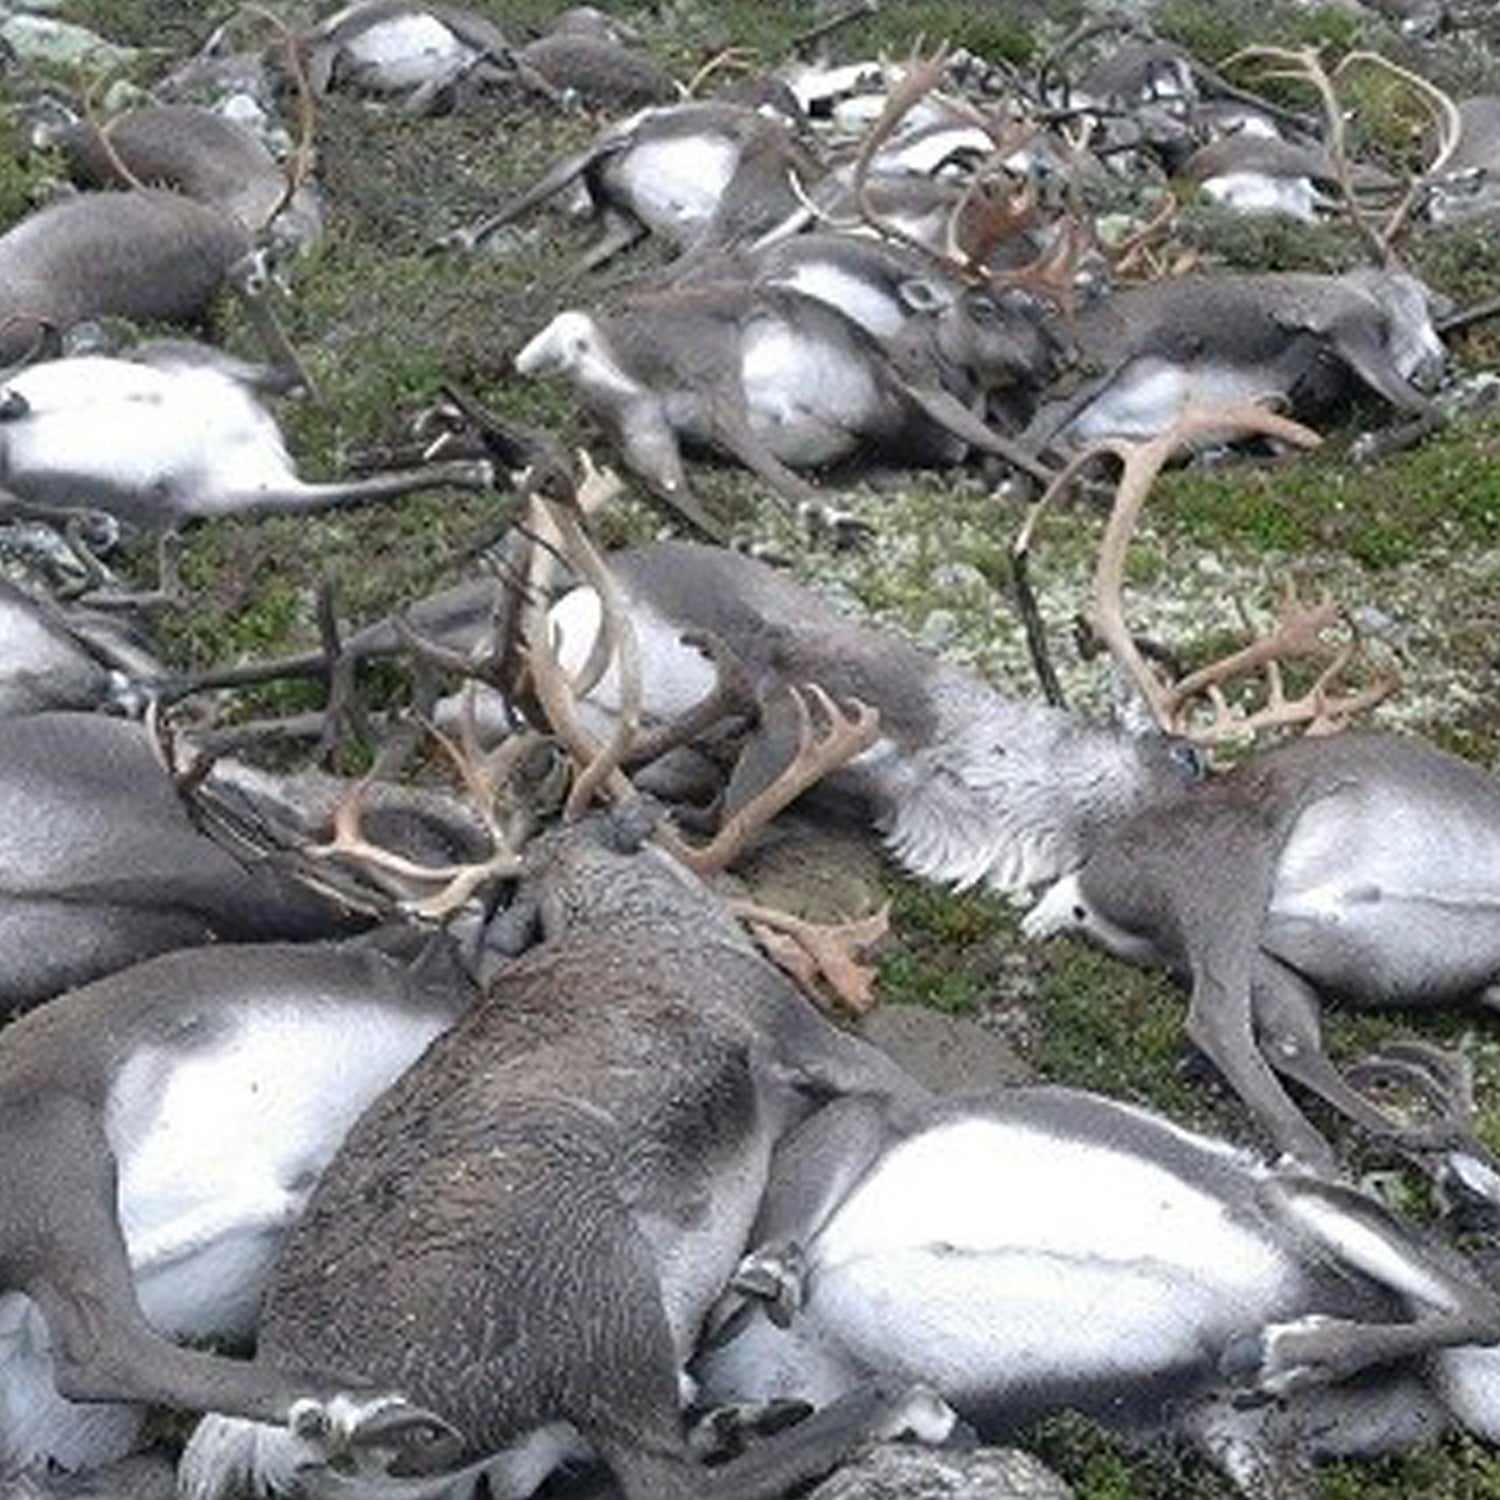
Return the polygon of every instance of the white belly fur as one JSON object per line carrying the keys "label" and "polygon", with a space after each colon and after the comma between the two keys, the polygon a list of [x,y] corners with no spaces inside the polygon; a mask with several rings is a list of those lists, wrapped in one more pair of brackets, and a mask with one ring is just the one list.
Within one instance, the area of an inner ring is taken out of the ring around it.
{"label": "white belly fur", "polygon": [[879,395],[867,365],[856,356],[816,339],[804,338],[797,329],[777,319],[766,318],[746,329],[742,349],[742,381],[753,430],[790,467],[815,467],[845,457],[854,449],[872,414],[879,409]]}
{"label": "white belly fur", "polygon": [[417,1057],[444,1024],[439,1017],[376,1007],[293,1007],[268,999],[242,1015],[235,1032],[184,1060],[154,1049],[140,1052],[121,1070],[106,1107],[106,1130],[119,1165],[119,1211],[144,1311],[154,1324],[172,1335],[249,1334],[264,1275],[283,1230],[299,1213],[319,1174],[359,1113]]}
{"label": "white belly fur", "polygon": [[795,1359],[779,1354],[768,1334],[709,1363],[706,1380],[719,1400],[748,1381],[747,1398],[798,1394],[803,1378],[824,1396],[839,1387],[840,1372],[883,1371],[931,1383],[950,1400],[981,1393],[991,1400],[1025,1384],[1133,1378],[1203,1360],[1239,1333],[1258,1327],[1293,1291],[1293,1271],[1266,1238],[1231,1218],[1217,1198],[1136,1156],[991,1121],[969,1120],[933,1129],[896,1147],[808,1247],[807,1304],[794,1328],[805,1336]]}

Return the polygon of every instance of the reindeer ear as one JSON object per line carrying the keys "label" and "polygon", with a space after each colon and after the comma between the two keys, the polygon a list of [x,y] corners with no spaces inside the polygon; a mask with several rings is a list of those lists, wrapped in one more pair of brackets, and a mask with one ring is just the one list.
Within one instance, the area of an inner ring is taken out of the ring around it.
{"label": "reindeer ear", "polygon": [[952,294],[937,281],[927,277],[915,276],[906,278],[897,285],[897,295],[904,306],[913,313],[928,315],[944,310],[952,305]]}

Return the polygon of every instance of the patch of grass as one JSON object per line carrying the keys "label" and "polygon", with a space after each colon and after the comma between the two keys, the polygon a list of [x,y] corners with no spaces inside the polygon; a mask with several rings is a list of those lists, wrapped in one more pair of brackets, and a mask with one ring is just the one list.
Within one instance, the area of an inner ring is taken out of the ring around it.
{"label": "patch of grass", "polygon": [[1250,46],[1301,47],[1325,47],[1334,52],[1347,51],[1363,36],[1361,17],[1338,5],[1296,6],[1267,6],[1251,0],[1216,0],[1211,5],[1200,0],[1169,0],[1152,11],[1152,28],[1157,34],[1178,44],[1195,56],[1216,63]]}
{"label": "patch of grass", "polygon": [[1004,902],[984,894],[954,894],[893,879],[890,886],[892,938],[884,945],[879,966],[878,991],[884,1001],[895,1004],[918,1004],[953,1013],[975,1013],[994,1001],[1006,978],[1006,962],[1016,939],[1015,914]]}

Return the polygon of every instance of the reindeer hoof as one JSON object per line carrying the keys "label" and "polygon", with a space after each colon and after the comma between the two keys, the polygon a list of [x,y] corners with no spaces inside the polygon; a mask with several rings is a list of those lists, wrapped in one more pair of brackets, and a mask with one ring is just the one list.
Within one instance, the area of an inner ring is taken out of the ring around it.
{"label": "reindeer hoof", "polygon": [[308,1399],[295,1403],[290,1412],[288,1425],[294,1434],[320,1449],[323,1461],[352,1460],[360,1467],[368,1467],[373,1459],[382,1471],[407,1474],[433,1472],[453,1465],[465,1447],[463,1436],[443,1418],[396,1395],[359,1398],[339,1394],[326,1402]]}
{"label": "reindeer hoof", "polygon": [[1308,1385],[1329,1383],[1342,1373],[1328,1360],[1330,1341],[1325,1331],[1335,1320],[1318,1314],[1284,1323],[1269,1325],[1257,1332],[1240,1336],[1227,1346],[1220,1360],[1221,1373],[1267,1397],[1281,1397]]}
{"label": "reindeer hoof", "polygon": [[731,1281],[733,1290],[762,1303],[772,1322],[783,1328],[790,1326],[794,1315],[802,1306],[805,1259],[799,1246],[789,1243],[779,1247],[764,1247],[744,1256]]}

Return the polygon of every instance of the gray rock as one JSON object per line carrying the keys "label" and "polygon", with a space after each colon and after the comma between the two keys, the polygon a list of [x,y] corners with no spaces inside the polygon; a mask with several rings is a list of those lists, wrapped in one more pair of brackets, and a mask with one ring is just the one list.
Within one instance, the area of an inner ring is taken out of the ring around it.
{"label": "gray rock", "polygon": [[1010,1449],[984,1448],[962,1452],[894,1444],[877,1447],[860,1460],[840,1470],[812,1492],[808,1500],[1071,1500],[1071,1489],[1039,1461],[1022,1452]]}
{"label": "gray rock", "polygon": [[0,38],[19,63],[87,67],[107,71],[127,65],[139,56],[137,49],[113,45],[85,27],[39,15],[16,14],[0,23]]}
{"label": "gray rock", "polygon": [[911,1005],[881,1005],[862,1018],[857,1029],[866,1040],[878,1046],[926,1086],[942,1094],[1031,1082],[1034,1077],[1033,1070],[1003,1037],[970,1019]]}

